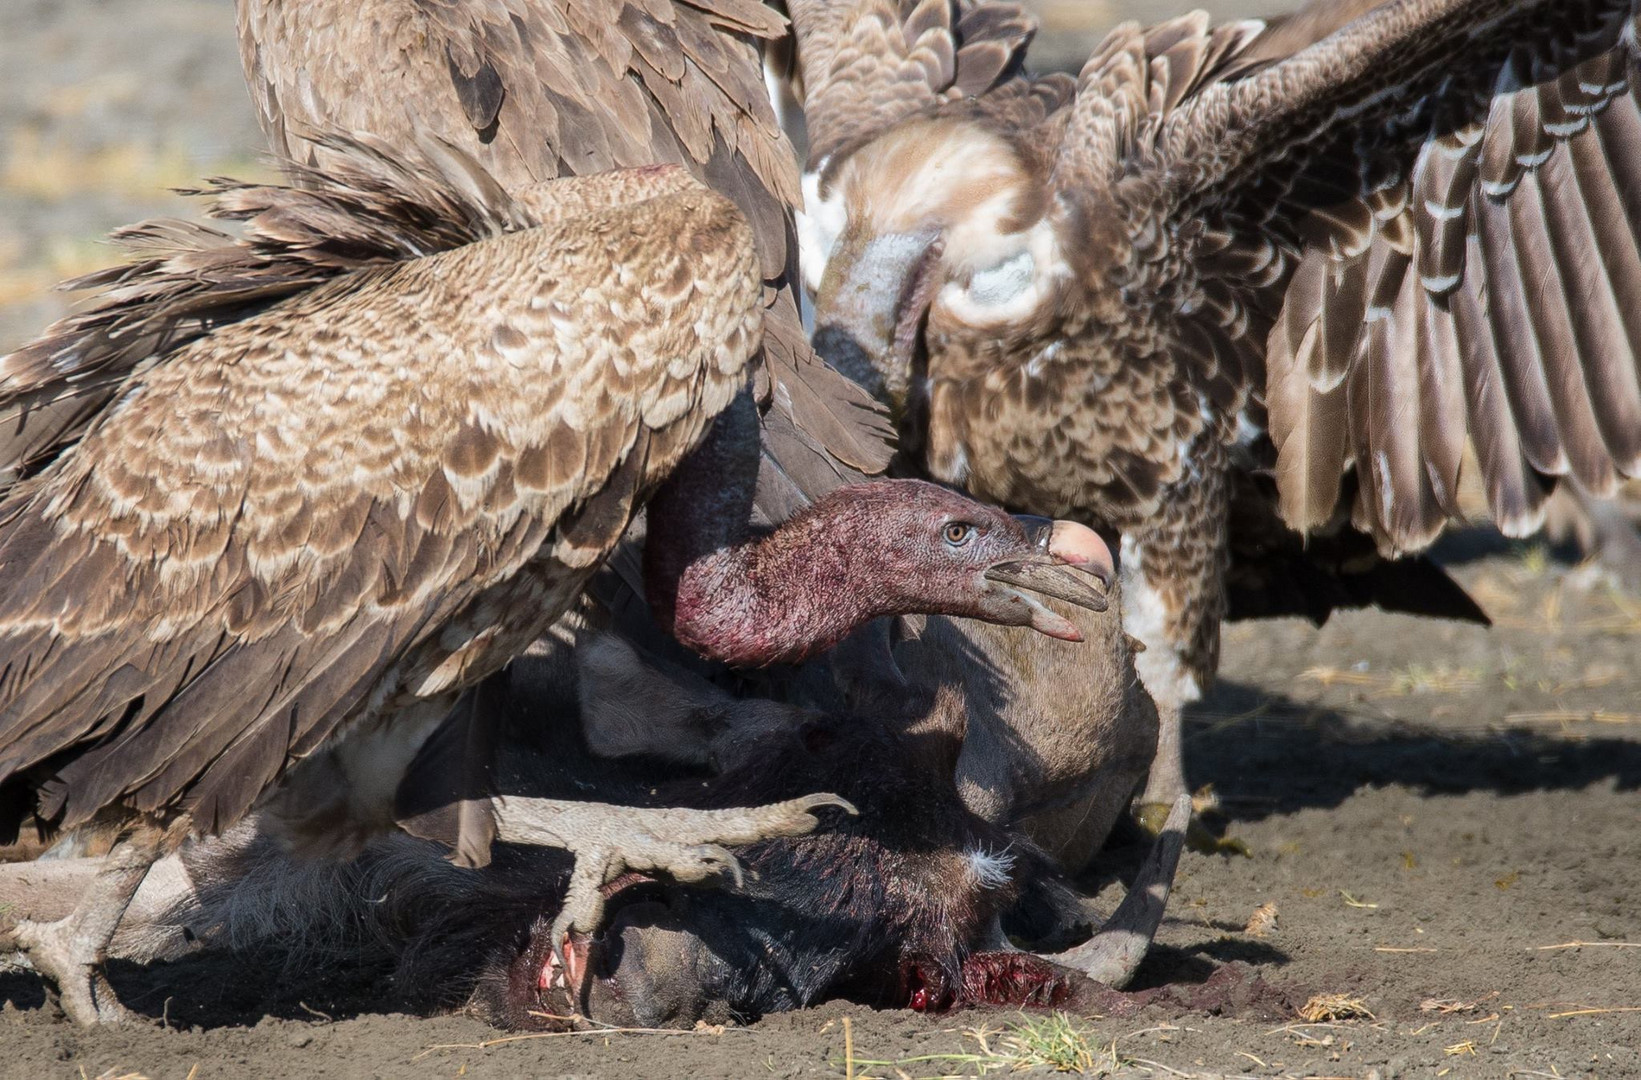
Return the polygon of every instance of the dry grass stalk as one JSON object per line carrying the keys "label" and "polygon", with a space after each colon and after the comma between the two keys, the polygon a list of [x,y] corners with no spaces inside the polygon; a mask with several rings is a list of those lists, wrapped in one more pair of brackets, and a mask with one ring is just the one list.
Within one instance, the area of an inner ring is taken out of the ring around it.
{"label": "dry grass stalk", "polygon": [[1624,1013],[1634,1013],[1641,1012],[1641,1007],[1611,1007],[1607,1008],[1591,1007],[1548,1014],[1548,1019],[1555,1019],[1579,1016]]}
{"label": "dry grass stalk", "polygon": [[1440,999],[1432,998],[1422,1001],[1419,1006],[1420,1011],[1435,1012],[1444,1015],[1473,1012],[1478,1010],[1482,1004],[1498,997],[1500,992],[1494,991],[1480,998],[1469,1002],[1456,999]]}
{"label": "dry grass stalk", "polygon": [[1299,1011],[1300,1018],[1311,1023],[1365,1019],[1376,1020],[1375,1016],[1368,1008],[1364,1000],[1343,994],[1319,994],[1311,997]]}
{"label": "dry grass stalk", "polygon": [[[529,1033],[500,1037],[476,1043],[430,1044],[412,1058],[411,1062],[417,1062],[438,1051],[463,1050],[486,1050],[496,1046],[518,1042],[551,1039],[620,1035],[693,1036],[702,1035],[717,1036],[729,1031],[748,1030],[743,1028],[726,1028],[721,1025],[709,1026],[698,1025],[696,1029],[675,1029],[599,1026],[583,1029]],[[539,1012],[532,1010],[529,1015],[552,1020],[580,1019]]]}
{"label": "dry grass stalk", "polygon": [[1275,902],[1267,902],[1256,908],[1247,923],[1244,932],[1250,936],[1262,939],[1274,933],[1278,927],[1279,909]]}
{"label": "dry grass stalk", "polygon": [[1573,711],[1561,709],[1559,710],[1518,712],[1507,714],[1504,720],[1508,723],[1557,723],[1563,725],[1580,722],[1617,725],[1624,725],[1641,723],[1641,713],[1619,712],[1605,710]]}
{"label": "dry grass stalk", "polygon": [[1325,687],[1336,685],[1347,685],[1370,686],[1377,684],[1381,681],[1377,676],[1363,672],[1350,671],[1324,666],[1318,666],[1300,672],[1299,679],[1318,682]]}

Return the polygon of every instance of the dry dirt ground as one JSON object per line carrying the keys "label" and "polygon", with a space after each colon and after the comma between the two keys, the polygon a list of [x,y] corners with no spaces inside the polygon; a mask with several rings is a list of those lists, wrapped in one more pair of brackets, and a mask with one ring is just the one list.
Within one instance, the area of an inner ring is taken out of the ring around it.
{"label": "dry dirt ground", "polygon": [[[1127,1009],[1050,1028],[1050,1017],[970,1012],[932,1018],[836,1003],[726,1031],[507,1038],[467,1018],[400,1015],[393,985],[375,970],[335,969],[300,977],[211,955],[151,970],[118,967],[116,985],[153,1023],[87,1033],[56,1022],[31,976],[0,976],[0,1077],[37,1078],[586,1077],[937,1076],[1008,1070],[1034,1053],[1120,1076],[1457,1077],[1641,1077],[1641,692],[1641,601],[1530,550],[1492,545],[1481,535],[1446,552],[1498,624],[1491,630],[1361,613],[1340,617],[1320,632],[1290,621],[1238,625],[1227,632],[1223,682],[1191,719],[1189,751],[1196,780],[1216,785],[1232,833],[1249,843],[1251,857],[1186,855],[1166,926]],[[238,79],[227,0],[0,0],[0,340],[0,351],[39,325],[58,302],[41,294],[53,278],[103,261],[93,239],[110,225],[181,205],[159,188],[255,161],[255,133]],[[1274,928],[1250,934],[1250,919],[1274,906]],[[1133,866],[1132,850],[1114,853],[1114,876]],[[1055,1],[1056,20],[1076,17],[1075,0]],[[1108,18],[1121,6],[1091,2],[1083,9]]]}

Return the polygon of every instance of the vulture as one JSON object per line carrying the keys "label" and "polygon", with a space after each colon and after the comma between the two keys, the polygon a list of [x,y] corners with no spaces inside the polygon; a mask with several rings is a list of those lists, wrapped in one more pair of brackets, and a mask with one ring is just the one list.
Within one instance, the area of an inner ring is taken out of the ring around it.
{"label": "vulture", "polygon": [[[98,969],[107,942],[151,862],[189,835],[225,830],[293,773],[272,815],[297,851],[333,852],[394,824],[398,779],[463,690],[501,669],[562,615],[646,505],[643,587],[662,626],[698,653],[748,666],[803,659],[877,616],[914,612],[975,616],[1075,639],[1076,627],[1025,590],[1099,608],[1108,551],[1084,526],[1011,517],[932,483],[885,479],[833,489],[773,530],[750,530],[759,431],[746,383],[765,336],[765,285],[753,230],[735,206],[676,165],[655,165],[504,189],[471,155],[429,138],[406,156],[365,135],[316,136],[324,167],[294,166],[298,185],[212,183],[213,215],[243,223],[240,237],[184,222],[149,222],[121,234],[138,261],[72,283],[98,290],[86,307],[0,361],[0,411],[54,425],[56,441],[18,459],[0,513],[0,833],[121,821],[131,830],[72,914],[55,924],[21,923],[11,933],[80,1023],[118,1018],[123,1012]],[[652,811],[498,796],[481,849],[457,851],[469,864],[485,861],[490,837],[569,848],[577,864],[562,927],[596,925],[604,882],[632,867],[696,880],[737,866],[724,845],[807,831],[836,796],[817,795],[757,809]],[[292,768],[325,749],[328,770]]]}
{"label": "vulture", "polygon": [[[1641,118],[1635,0],[1320,0],[1285,22],[1212,25],[1201,11],[1148,28],[1128,22],[1111,30],[1077,77],[1026,75],[1021,64],[1033,24],[1012,4],[945,0],[792,3],[811,151],[804,178],[805,281],[816,291],[815,347],[895,407],[907,450],[926,474],[1007,507],[1078,519],[1117,536],[1128,628],[1146,647],[1137,666],[1162,715],[1158,755],[1142,801],[1163,804],[1185,789],[1179,714],[1214,674],[1244,495],[1266,491],[1271,525],[1318,550],[1356,535],[1368,562],[1422,551],[1457,516],[1460,465],[1470,444],[1493,516],[1509,536],[1537,529],[1550,491],[1564,478],[1598,494],[1641,471]],[[1485,618],[1466,598],[1452,596],[1454,613]]]}

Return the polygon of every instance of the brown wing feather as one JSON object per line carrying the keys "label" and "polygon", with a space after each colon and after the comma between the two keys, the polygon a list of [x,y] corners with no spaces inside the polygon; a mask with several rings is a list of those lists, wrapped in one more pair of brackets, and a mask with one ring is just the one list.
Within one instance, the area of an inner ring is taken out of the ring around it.
{"label": "brown wing feather", "polygon": [[133,372],[207,333],[214,326],[241,319],[285,298],[350,271],[458,246],[528,224],[529,217],[469,159],[429,142],[423,151],[438,158],[440,169],[408,166],[376,139],[313,135],[335,159],[328,174],[297,167],[304,188],[215,182],[195,194],[207,197],[206,216],[241,224],[239,240],[214,228],[176,220],[150,221],[116,230],[112,237],[135,261],[65,282],[63,289],[95,291],[78,309],[0,361],[0,479],[7,482],[37,470],[75,442]]}
{"label": "brown wing feather", "polygon": [[[1641,309],[1634,284],[1636,206],[1627,194],[1641,114],[1636,95],[1636,9],[1629,0],[1505,3],[1500,0],[1399,0],[1373,9],[1340,0],[1312,6],[1286,37],[1304,51],[1282,58],[1274,30],[1243,53],[1252,73],[1205,85],[1158,125],[1155,152],[1169,163],[1168,212],[1224,218],[1237,244],[1298,242],[1305,268],[1321,256],[1334,264],[1322,281],[1362,282],[1369,316],[1359,323],[1355,283],[1331,303],[1317,295],[1317,270],[1279,277],[1286,303],[1270,346],[1271,429],[1281,450],[1284,514],[1299,528],[1321,523],[1333,482],[1312,472],[1338,468],[1337,436],[1313,423],[1335,407],[1332,374],[1346,374],[1352,418],[1347,458],[1361,479],[1356,515],[1388,550],[1418,549],[1457,511],[1453,495],[1465,438],[1476,444],[1494,514],[1514,532],[1532,526],[1553,477],[1567,474],[1600,491],[1641,466]],[[1364,231],[1330,191],[1373,211]],[[1355,194],[1337,184],[1353,165],[1362,184]],[[1307,340],[1308,383],[1291,370]],[[1262,169],[1283,179],[1261,184]]]}
{"label": "brown wing feather", "polygon": [[146,810],[189,804],[201,829],[228,825],[296,756],[314,749],[342,723],[468,686],[518,652],[572,600],[643,501],[739,389],[761,338],[764,304],[751,233],[732,205],[672,169],[562,182],[583,211],[538,227],[476,239],[456,249],[352,272],[198,338],[132,377],[80,442],[0,504],[0,633],[7,660],[0,678],[0,783],[22,773],[43,788],[42,814],[71,826],[116,801]]}
{"label": "brown wing feather", "polygon": [[1411,316],[1419,322],[1418,358],[1416,362],[1420,398],[1418,436],[1429,497],[1440,514],[1427,519],[1427,526],[1437,530],[1462,514],[1458,500],[1460,476],[1466,442],[1467,417],[1465,411],[1464,385],[1458,329],[1451,307],[1427,302],[1416,291],[1411,301]]}
{"label": "brown wing feather", "polygon": [[[1544,373],[1557,429],[1572,475],[1592,487],[1605,489],[1612,481],[1611,464],[1596,427],[1579,357],[1567,300],[1568,285],[1561,277],[1547,230],[1546,200],[1541,171],[1536,169],[1522,177],[1506,203],[1509,225],[1505,246],[1517,264],[1531,341],[1536,345],[1536,360]],[[1532,354],[1531,348],[1510,351],[1509,359]]]}
{"label": "brown wing feather", "polygon": [[1326,254],[1313,250],[1293,276],[1283,317],[1270,336],[1266,359],[1269,371],[1268,403],[1272,438],[1278,446],[1293,447],[1276,465],[1282,517],[1302,532],[1331,521],[1340,496],[1341,475],[1350,445],[1346,428],[1345,393],[1338,379],[1319,387],[1312,377],[1314,355],[1323,348],[1317,314],[1324,309],[1324,291],[1331,268]]}
{"label": "brown wing feather", "polygon": [[[1565,362],[1581,369],[1586,393],[1582,399],[1592,408],[1594,425],[1605,445],[1605,458],[1626,474],[1641,471],[1641,367],[1614,362],[1615,357],[1638,356],[1633,335],[1641,336],[1641,319],[1626,302],[1638,299],[1637,273],[1641,271],[1629,228],[1621,223],[1622,210],[1610,196],[1612,180],[1604,164],[1591,158],[1595,140],[1584,133],[1559,152],[1553,153],[1537,173],[1543,198],[1544,228],[1563,289],[1574,355]],[[1604,215],[1618,214],[1618,222]]]}
{"label": "brown wing feather", "polygon": [[[699,176],[721,145],[739,154],[760,185],[760,205],[741,206],[756,226],[799,197],[795,163],[762,87],[757,42],[783,33],[781,18],[757,4],[682,0],[574,0],[560,5],[539,0],[420,0],[358,4],[350,0],[239,0],[241,54],[263,126],[281,155],[301,162],[327,154],[308,133],[329,130],[368,133],[408,150],[432,132],[470,154],[509,191],[562,175],[580,175],[665,162],[684,164]],[[766,276],[777,277],[787,261],[782,231],[764,231]]]}
{"label": "brown wing feather", "polygon": [[1521,422],[1525,415],[1521,382],[1510,380],[1510,373],[1526,372],[1538,377],[1528,399],[1540,404],[1545,421],[1538,437],[1548,442],[1547,449],[1559,458],[1560,450],[1540,372],[1524,364],[1504,364],[1500,354],[1526,345],[1525,329],[1517,333],[1504,306],[1512,294],[1499,278],[1515,281],[1513,262],[1489,257],[1482,238],[1497,235],[1497,230],[1484,230],[1467,238],[1470,287],[1454,291],[1450,300],[1460,338],[1460,356],[1465,384],[1469,424],[1489,503],[1502,528],[1514,535],[1522,535],[1539,527],[1549,489],[1543,478],[1550,473],[1539,465],[1529,441],[1535,434],[1530,426]]}

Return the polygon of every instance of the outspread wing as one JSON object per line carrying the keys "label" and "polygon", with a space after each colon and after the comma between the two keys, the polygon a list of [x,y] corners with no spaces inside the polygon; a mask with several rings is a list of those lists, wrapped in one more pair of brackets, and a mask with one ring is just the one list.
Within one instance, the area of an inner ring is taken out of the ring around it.
{"label": "outspread wing", "polygon": [[660,163],[682,164],[708,185],[735,202],[753,225],[768,289],[770,352],[763,388],[807,440],[767,440],[774,471],[827,483],[808,496],[887,467],[891,430],[871,399],[812,357],[789,283],[797,265],[789,213],[800,197],[795,157],[765,92],[759,46],[785,33],[784,19],[752,0],[239,0],[241,53],[263,126],[280,154],[325,165],[325,149],[310,138],[313,131],[369,132],[395,147],[410,148],[430,132],[472,156],[510,192],[548,178]]}
{"label": "outspread wing", "polygon": [[[382,264],[373,251],[360,267],[221,326],[148,363],[136,363],[113,404],[69,451],[11,491],[0,511],[0,784],[40,790],[39,815],[68,827],[115,803],[146,810],[186,805],[201,830],[228,825],[296,758],[314,749],[343,722],[466,686],[515,655],[573,600],[643,501],[743,385],[762,336],[762,289],[752,234],[733,206],[674,168],[564,181],[496,214],[458,247]],[[245,265],[281,221],[291,237],[330,235],[347,251],[346,219],[368,223],[387,195],[313,177],[318,190],[226,188],[225,204],[268,207],[239,252]],[[576,206],[524,231],[505,231],[526,206]],[[169,301],[163,261],[145,293],[142,272],[113,287]],[[430,229],[448,207],[422,206]],[[313,272],[298,255],[293,278]],[[397,211],[415,216],[412,196]]]}
{"label": "outspread wing", "polygon": [[1202,221],[1199,257],[1209,280],[1254,282],[1270,309],[1268,402],[1286,519],[1303,530],[1330,519],[1347,469],[1359,477],[1353,519],[1388,551],[1417,550],[1456,515],[1459,470],[1467,439],[1474,447],[1493,514],[1512,535],[1535,530],[1556,477],[1571,476],[1598,492],[1641,470],[1641,172],[1641,106],[1637,100],[1637,7],[1629,0],[1401,0],[1382,6],[1301,52],[1238,79],[1208,86],[1158,128],[1154,153],[1169,164],[1166,200],[1178,216]]}

